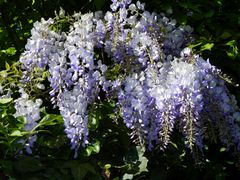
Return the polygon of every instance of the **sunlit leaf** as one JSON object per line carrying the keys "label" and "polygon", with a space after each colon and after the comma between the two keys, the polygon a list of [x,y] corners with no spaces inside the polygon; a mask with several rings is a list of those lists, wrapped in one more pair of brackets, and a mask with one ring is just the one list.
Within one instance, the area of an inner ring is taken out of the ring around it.
{"label": "sunlit leaf", "polygon": [[15,130],[8,136],[19,136],[17,137],[22,136],[22,134],[19,130]]}
{"label": "sunlit leaf", "polygon": [[95,141],[89,144],[84,150],[84,155],[86,156],[90,156],[92,154],[96,154],[100,152],[100,141],[96,140]]}
{"label": "sunlit leaf", "polygon": [[206,44],[202,46],[201,45],[200,51],[211,50],[213,48],[214,44],[215,43],[208,43]]}
{"label": "sunlit leaf", "polygon": [[10,70],[10,66],[6,61],[5,66],[5,67],[7,71]]}
{"label": "sunlit leaf", "polygon": [[141,147],[139,146],[137,146],[137,149],[140,163],[139,168],[139,172],[135,174],[139,174],[143,172],[148,172],[147,166],[148,164],[148,160],[144,155],[145,150]]}
{"label": "sunlit leaf", "polygon": [[133,174],[129,174],[125,173],[122,178],[124,180],[132,180],[134,176]]}
{"label": "sunlit leaf", "polygon": [[189,45],[188,47],[192,49],[201,45],[202,43],[201,41],[200,43],[194,44]]}
{"label": "sunlit leaf", "polygon": [[223,146],[220,150],[220,152],[225,152],[226,150],[225,146],[224,148]]}
{"label": "sunlit leaf", "polygon": [[238,49],[236,40],[232,40],[228,42],[224,45],[229,46],[229,48],[226,52],[229,57],[234,59],[238,54]]}
{"label": "sunlit leaf", "polygon": [[0,100],[0,104],[5,104],[9,103],[14,99],[10,98],[3,98],[1,99]]}
{"label": "sunlit leaf", "polygon": [[5,50],[1,50],[0,52],[5,53],[7,55],[15,55],[16,54],[16,50],[15,47],[11,47]]}

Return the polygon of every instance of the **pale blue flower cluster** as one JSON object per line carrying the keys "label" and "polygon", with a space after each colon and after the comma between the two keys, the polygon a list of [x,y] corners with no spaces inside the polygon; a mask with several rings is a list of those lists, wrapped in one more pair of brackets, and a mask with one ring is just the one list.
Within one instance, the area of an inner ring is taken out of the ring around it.
{"label": "pale blue flower cluster", "polygon": [[144,5],[139,2],[135,4],[131,4],[131,1],[119,1],[115,0],[111,6],[113,12],[107,12],[104,18],[106,24],[107,36],[104,45],[105,45],[104,49],[107,54],[116,62],[121,64],[132,71],[140,68],[145,68],[150,63],[162,61],[169,61],[173,59],[173,55],[179,57],[181,51],[192,39],[190,35],[192,30],[189,26],[183,27],[176,27],[176,21],[168,19],[164,14],[159,15],[155,13],[150,13],[144,9]]}
{"label": "pale blue flower cluster", "polygon": [[[20,89],[19,92],[21,93],[21,97],[15,100],[15,107],[16,111],[14,115],[16,117],[23,117],[25,121],[25,123],[24,130],[30,132],[38,125],[38,120],[40,120],[40,106],[42,105],[42,101],[41,99],[37,99],[34,101],[29,99],[29,97],[23,89]],[[32,153],[31,147],[32,147],[34,142],[36,141],[37,137],[36,135],[32,135],[34,136],[30,136],[25,146],[26,151],[30,154]],[[20,140],[21,143],[24,143],[24,140]]]}
{"label": "pale blue flower cluster", "polygon": [[[192,30],[189,26],[181,27],[176,27],[176,21],[169,19],[162,14],[150,13],[144,9],[144,5],[139,2],[134,4],[129,0],[112,0],[111,11],[104,14],[100,12],[83,14],[77,13],[73,15],[74,22],[70,27],[69,32],[51,31],[50,26],[54,25],[54,20],[50,19],[35,23],[32,31],[32,35],[26,46],[26,50],[20,60],[24,66],[25,72],[23,79],[27,82],[27,74],[36,67],[50,71],[49,81],[51,88],[50,94],[53,102],[58,107],[64,119],[65,131],[71,141],[72,149],[77,150],[79,146],[88,144],[88,110],[95,101],[101,99],[99,92],[104,92],[108,98],[118,96],[118,105],[125,124],[132,131],[131,136],[136,142],[147,145],[150,150],[157,145],[161,149],[165,149],[170,141],[172,131],[177,127],[183,135],[187,146],[192,150],[195,145],[202,150],[204,139],[211,138],[209,128],[214,126],[213,131],[219,135],[221,141],[229,147],[235,143],[240,150],[240,131],[239,127],[240,115],[236,100],[228,91],[216,68],[197,55],[193,55],[190,49],[185,47],[192,41],[191,34]],[[121,68],[118,76],[113,80],[109,80],[106,75],[118,63]]]}
{"label": "pale blue flower cluster", "polygon": [[219,76],[219,71],[207,61],[196,55],[194,56],[190,54],[189,48],[182,50],[182,57],[176,58],[172,61],[166,62],[162,64],[150,65],[143,71],[131,75],[126,78],[124,82],[124,87],[119,93],[119,101],[126,126],[132,130],[132,135],[137,137],[140,142],[145,142],[151,150],[155,145],[159,145],[161,149],[165,149],[170,140],[170,135],[174,127],[178,127],[185,137],[187,147],[191,149],[196,145],[201,150],[203,146],[203,139],[212,139],[211,134],[207,133],[213,131],[228,148],[233,144],[237,145],[239,150],[240,142],[240,130],[239,125],[240,115],[236,100],[228,91],[223,81]]}
{"label": "pale blue flower cluster", "polygon": [[53,53],[58,51],[58,43],[63,37],[63,36],[53,31],[50,31],[49,26],[53,24],[55,20],[51,19],[47,20],[41,19],[41,22],[36,22],[34,23],[34,27],[31,31],[31,36],[28,40],[27,44],[25,47],[25,51],[22,55],[20,59],[20,61],[24,66],[25,69],[29,71],[36,66],[42,69],[49,63],[49,59],[51,59],[50,55]]}

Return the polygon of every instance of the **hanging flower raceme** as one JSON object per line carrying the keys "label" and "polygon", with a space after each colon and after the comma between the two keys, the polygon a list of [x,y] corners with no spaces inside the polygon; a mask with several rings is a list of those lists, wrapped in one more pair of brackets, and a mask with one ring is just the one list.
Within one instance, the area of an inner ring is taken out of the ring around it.
{"label": "hanging flower raceme", "polygon": [[[72,16],[72,21],[68,32],[50,30],[56,24],[56,20],[50,19],[46,21],[36,22],[32,31],[32,35],[20,60],[25,71],[22,83],[28,83],[28,75],[36,68],[49,72],[50,93],[52,103],[58,107],[64,120],[65,131],[71,142],[71,147],[77,151],[80,145],[85,146],[89,142],[88,118],[91,105],[100,99],[105,99],[99,93],[103,91],[108,99],[118,97],[117,103],[126,126],[132,131],[131,136],[135,142],[147,146],[150,150],[157,146],[164,150],[170,142],[173,129],[178,128],[185,138],[186,146],[192,150],[194,146],[202,149],[204,140],[212,137],[209,131],[218,134],[222,143],[229,147],[235,144],[240,150],[240,133],[238,124],[240,115],[236,100],[229,92],[219,75],[220,71],[197,55],[193,55],[190,49],[185,47],[192,41],[191,34],[192,30],[189,26],[181,27],[176,27],[176,21],[169,19],[162,14],[150,13],[144,9],[144,5],[139,2],[134,4],[129,0],[112,0],[111,12],[100,12],[83,14],[77,13]],[[115,67],[119,67],[117,74],[110,74]],[[209,130],[213,126],[213,130]]]}
{"label": "hanging flower raceme", "polygon": [[[36,121],[40,120],[40,106],[42,105],[42,101],[41,99],[37,99],[34,101],[29,99],[29,97],[23,89],[20,89],[19,91],[21,95],[22,96],[15,100],[15,105],[16,113],[13,115],[16,117],[24,117],[25,123],[24,130],[29,132],[33,130],[38,124],[38,122]],[[26,144],[25,145],[26,150],[30,155],[32,152],[31,147],[32,147],[37,138],[37,135],[32,135],[34,136],[30,136]],[[24,139],[20,140],[20,143],[24,143]]]}
{"label": "hanging flower raceme", "polygon": [[[239,111],[235,98],[230,94],[219,75],[219,71],[208,62],[197,56],[189,56],[174,59],[172,62],[166,62],[161,67],[150,65],[145,71],[127,78],[124,83],[124,87],[119,94],[120,105],[122,108],[122,114],[127,127],[133,130],[134,135],[141,137],[141,142],[143,138],[151,150],[154,144],[159,144],[161,149],[165,149],[170,140],[170,136],[175,124],[183,134],[185,138],[187,147],[191,149],[195,146],[202,150],[203,145],[203,138],[212,139],[211,134],[207,133],[213,131],[218,134],[222,142],[229,147],[235,143],[239,148],[239,139],[240,131],[238,123],[240,118]],[[188,63],[191,59],[192,63]]]}

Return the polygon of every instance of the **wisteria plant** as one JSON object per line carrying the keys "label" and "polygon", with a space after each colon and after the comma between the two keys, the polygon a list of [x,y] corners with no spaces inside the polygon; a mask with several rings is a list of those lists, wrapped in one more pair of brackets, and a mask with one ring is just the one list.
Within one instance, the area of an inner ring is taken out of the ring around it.
{"label": "wisteria plant", "polygon": [[[111,115],[114,124],[123,122],[128,130],[126,135],[130,137],[133,143],[149,152],[157,150],[161,154],[172,142],[172,135],[176,132],[181,134],[186,147],[195,159],[198,153],[203,154],[204,142],[219,141],[228,150],[238,153],[240,149],[240,112],[235,98],[229,91],[222,76],[221,71],[199,55],[194,53],[188,46],[194,41],[191,35],[193,29],[189,26],[178,26],[176,21],[168,18],[164,15],[146,11],[144,5],[139,2],[135,4],[128,0],[112,0],[111,10],[105,13],[100,11],[85,14],[77,13],[70,16],[65,14],[64,9],[52,19],[35,22],[24,51],[19,60],[21,69],[15,84],[10,85],[5,81],[1,81],[1,95],[0,104],[13,103],[15,111],[14,117],[24,122],[22,128],[25,134],[15,130],[13,136],[20,137],[16,142],[20,148],[13,149],[17,156],[23,153],[34,154],[34,145],[38,138],[42,139],[41,132],[47,129],[48,125],[64,124],[64,129],[75,158],[95,140],[91,134],[97,133],[97,127],[93,128],[94,121],[104,121],[97,112],[101,106],[102,115],[106,116]],[[106,104],[111,107],[111,112],[103,110]],[[46,113],[49,109],[58,113],[50,115]]]}

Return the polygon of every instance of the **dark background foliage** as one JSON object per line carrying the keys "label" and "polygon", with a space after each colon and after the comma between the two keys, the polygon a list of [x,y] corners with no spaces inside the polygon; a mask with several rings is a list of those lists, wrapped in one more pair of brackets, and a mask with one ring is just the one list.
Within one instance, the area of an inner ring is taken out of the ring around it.
{"label": "dark background foliage", "polygon": [[[113,113],[114,105],[110,102],[105,102],[104,106],[97,106],[93,109],[95,116],[91,118],[90,126],[92,141],[89,146],[81,150],[79,157],[73,160],[73,154],[69,148],[69,142],[64,133],[61,117],[55,118],[55,112],[47,112],[52,114],[51,118],[56,120],[51,121],[51,125],[47,127],[48,132],[41,132],[33,156],[26,155],[18,156],[9,148],[13,139],[8,140],[8,145],[1,143],[0,150],[0,179],[111,179],[123,179],[120,177],[139,179],[232,179],[240,177],[239,158],[233,154],[226,152],[226,149],[214,142],[205,145],[204,155],[194,160],[193,155],[187,151],[184,147],[183,141],[176,131],[174,135],[173,142],[164,153],[157,150],[152,152],[145,152],[143,156],[137,147],[132,143],[127,135],[128,131],[121,122],[116,123],[112,120],[119,118]],[[145,2],[147,10],[159,13],[163,12],[168,16],[177,20],[178,25],[189,25],[194,28],[193,36],[195,40],[191,46],[195,52],[200,53],[206,60],[208,57],[211,62],[223,71],[230,90],[240,103],[240,89],[238,85],[240,81],[240,57],[239,53],[240,43],[240,4],[238,0],[197,0],[193,1],[189,0],[172,0],[168,1],[160,0],[143,0],[140,2]],[[5,69],[5,64],[7,61],[10,65],[14,62],[18,61],[20,54],[24,51],[24,47],[34,22],[40,20],[41,17],[47,18],[55,16],[55,11],[59,11],[61,6],[70,16],[75,11],[85,13],[85,12],[101,10],[105,11],[109,10],[110,0],[5,0],[0,0],[0,70]],[[12,106],[12,102],[6,104],[0,102],[1,109],[6,109],[6,112],[0,111],[1,118],[10,120],[14,118],[9,115],[9,106]],[[9,130],[1,129],[0,136]],[[4,123],[1,119],[0,127],[4,127]],[[17,125],[13,123],[10,127],[14,129]],[[146,163],[148,163],[148,172],[146,172]]]}

